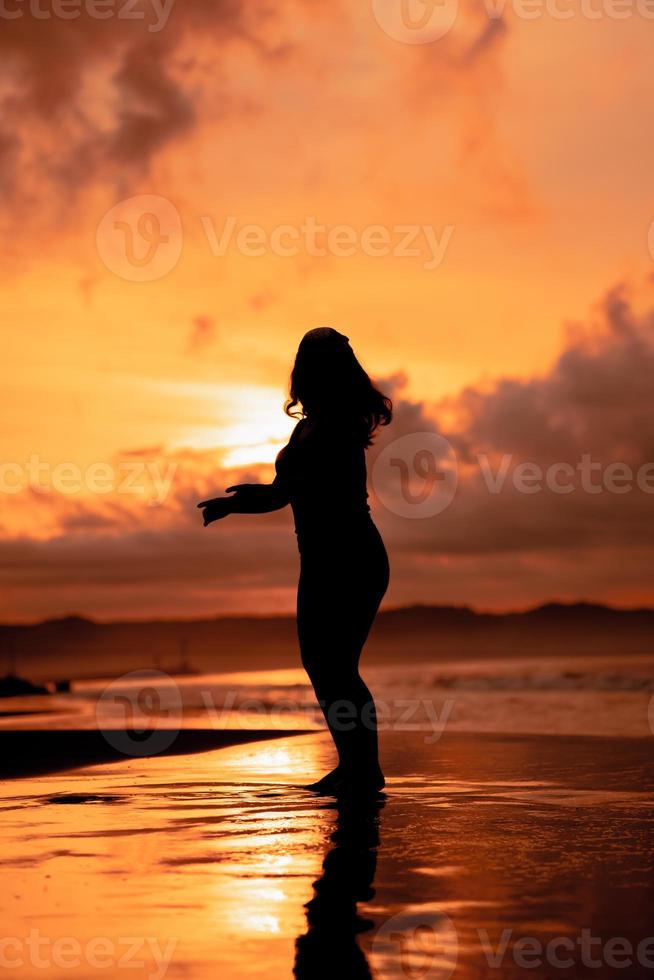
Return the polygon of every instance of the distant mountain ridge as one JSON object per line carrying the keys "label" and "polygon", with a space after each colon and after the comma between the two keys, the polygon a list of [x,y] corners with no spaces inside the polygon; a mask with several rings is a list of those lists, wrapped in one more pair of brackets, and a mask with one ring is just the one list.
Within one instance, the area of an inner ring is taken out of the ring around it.
{"label": "distant mountain ridge", "polygon": [[[208,619],[99,622],[76,615],[26,625],[0,625],[0,674],[12,666],[22,675],[35,679],[106,676],[139,668],[157,668],[174,674],[192,670],[216,672],[299,667],[294,616],[222,616]],[[620,609],[600,604],[553,602],[520,612],[498,613],[480,612],[466,606],[417,605],[381,611],[366,649],[367,663],[401,663],[495,657],[605,654],[654,653],[654,609]]]}

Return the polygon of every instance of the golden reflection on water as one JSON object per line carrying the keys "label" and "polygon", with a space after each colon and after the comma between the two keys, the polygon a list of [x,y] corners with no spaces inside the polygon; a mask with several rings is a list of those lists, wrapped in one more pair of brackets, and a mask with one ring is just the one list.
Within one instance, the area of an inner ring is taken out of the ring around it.
{"label": "golden reflection on water", "polygon": [[[109,976],[112,970],[94,971],[84,959],[91,943],[100,935],[112,942],[117,957],[125,936],[142,938],[141,967],[128,969],[130,978],[154,977],[157,955],[144,942],[149,938],[176,946],[165,977],[214,977],[217,963],[223,980],[258,974],[263,961],[269,977],[291,976],[294,940],[305,924],[303,904],[311,897],[311,884],[319,872],[323,846],[333,816],[314,797],[288,782],[313,780],[332,761],[323,736],[285,740],[284,745],[256,743],[178,759],[167,756],[5,784],[3,822],[5,853],[13,855],[2,867],[2,894],[16,896],[3,910],[3,933],[24,942],[34,924],[51,944],[59,938],[72,937],[82,948],[82,963],[64,969],[33,964],[25,947],[21,976]],[[87,798],[88,802],[62,802]]]}
{"label": "golden reflection on water", "polygon": [[[651,770],[648,744],[636,742],[446,737],[435,747],[413,734],[383,740],[389,783],[385,806],[352,810],[315,797],[300,788],[334,763],[327,735],[314,734],[181,757],[160,757],[5,783],[2,790],[3,864],[0,870],[4,936],[21,943],[26,962],[11,974],[31,977],[127,976],[152,980],[287,978],[347,977],[352,980],[420,975],[444,977],[457,949],[455,980],[485,976],[478,930],[485,930],[495,946],[507,926],[516,936],[576,935],[587,926],[606,940],[622,934],[638,941],[651,926],[650,875]],[[56,939],[74,939],[82,951],[81,963],[64,968],[31,964],[24,942],[34,928],[52,945]],[[141,968],[92,969],[84,958],[96,938],[105,937],[117,952],[127,936],[141,940]],[[495,975],[518,980],[524,975],[509,959]],[[545,980],[548,970],[532,970],[530,976]]]}
{"label": "golden reflection on water", "polygon": [[226,768],[236,768],[244,772],[251,772],[257,775],[264,773],[271,778],[280,775],[291,775],[299,770],[301,772],[311,769],[313,762],[312,754],[308,747],[303,747],[303,751],[299,753],[292,752],[287,748],[282,748],[273,745],[253,750],[243,757],[237,757],[232,761],[226,763]]}

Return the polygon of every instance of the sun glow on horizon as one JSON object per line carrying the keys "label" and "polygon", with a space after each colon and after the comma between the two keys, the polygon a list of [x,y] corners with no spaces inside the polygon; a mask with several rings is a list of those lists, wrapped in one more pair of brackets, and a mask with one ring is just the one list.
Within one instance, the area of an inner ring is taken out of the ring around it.
{"label": "sun glow on horizon", "polygon": [[190,429],[170,446],[174,450],[218,450],[225,468],[273,463],[278,452],[287,441],[295,422],[283,412],[283,395],[277,388],[261,385],[197,385],[189,384],[173,388],[178,394],[196,402],[204,415],[214,420]]}

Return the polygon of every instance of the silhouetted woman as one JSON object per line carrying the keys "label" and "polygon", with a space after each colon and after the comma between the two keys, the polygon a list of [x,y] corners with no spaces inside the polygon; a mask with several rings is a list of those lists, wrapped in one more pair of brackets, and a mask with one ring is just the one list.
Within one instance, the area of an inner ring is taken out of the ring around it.
{"label": "silhouetted woman", "polygon": [[359,674],[359,657],[389,581],[389,564],[383,542],[371,518],[367,501],[365,452],[377,427],[391,422],[392,403],[376,389],[357,360],[347,338],[329,327],[309,331],[300,343],[292,373],[286,413],[300,418],[288,443],[277,456],[275,481],[268,485],[248,484],[227,488],[234,495],[201,502],[205,526],[232,513],[267,513],[291,504],[300,555],[297,619],[301,656],[339,754],[337,768],[309,788],[334,795],[379,791],[385,783],[378,759],[376,711],[372,695]]}

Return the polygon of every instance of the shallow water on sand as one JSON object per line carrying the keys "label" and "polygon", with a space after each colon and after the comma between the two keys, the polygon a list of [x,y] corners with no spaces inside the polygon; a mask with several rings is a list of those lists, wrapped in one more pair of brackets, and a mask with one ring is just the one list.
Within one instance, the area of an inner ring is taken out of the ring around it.
{"label": "shallow water on sand", "polygon": [[[408,730],[466,732],[650,737],[654,724],[654,662],[650,656],[621,654],[617,656],[552,656],[384,666],[364,663],[364,675],[376,697],[381,730]],[[300,668],[223,674],[172,677],[164,673],[133,672],[113,680],[75,681],[72,693],[40,697],[5,699],[4,708],[15,713],[0,720],[0,729],[54,729],[123,728],[131,723],[134,711],[147,716],[147,721],[169,727],[282,730],[323,728],[323,719],[304,671]]]}
{"label": "shallow water on sand", "polygon": [[2,794],[4,855],[0,879],[3,909],[3,972],[27,976],[70,977],[233,978],[330,977],[429,978],[651,976],[654,947],[641,945],[654,931],[651,855],[653,817],[651,744],[648,740],[446,734],[434,745],[418,733],[391,733],[383,741],[388,790],[382,806],[336,808],[333,800],[318,799],[296,785],[324,773],[332,761],[328,736],[316,733],[187,756],[136,760],[58,775],[4,783]]}

